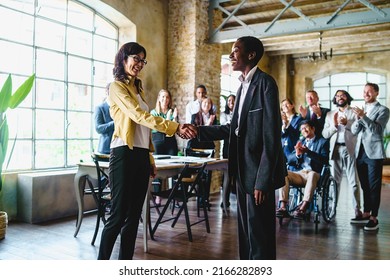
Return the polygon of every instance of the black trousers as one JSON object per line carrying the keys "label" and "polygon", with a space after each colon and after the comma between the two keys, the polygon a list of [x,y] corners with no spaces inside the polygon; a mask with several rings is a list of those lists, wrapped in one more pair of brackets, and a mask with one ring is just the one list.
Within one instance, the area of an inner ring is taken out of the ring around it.
{"label": "black trousers", "polygon": [[361,187],[363,191],[364,207],[364,212],[370,212],[372,216],[377,217],[380,204],[381,189],[382,183],[382,177],[383,159],[369,159],[364,150],[362,145],[356,162],[357,164],[357,169]]}
{"label": "black trousers", "polygon": [[135,147],[131,150],[127,146],[123,146],[111,149],[109,171],[109,177],[112,199],[111,214],[107,221],[102,232],[101,241],[99,251],[98,259],[105,260],[109,260],[118,235],[120,234],[120,246],[119,259],[124,260],[132,259],[134,252],[139,222],[146,193],[148,189],[151,167],[150,168],[149,150]]}
{"label": "black trousers", "polygon": [[238,219],[239,256],[243,260],[276,260],[276,228],[275,205],[275,192],[273,189],[268,194],[266,201],[260,205],[255,205],[254,194],[247,194],[240,185],[239,180],[236,181],[237,189]]}

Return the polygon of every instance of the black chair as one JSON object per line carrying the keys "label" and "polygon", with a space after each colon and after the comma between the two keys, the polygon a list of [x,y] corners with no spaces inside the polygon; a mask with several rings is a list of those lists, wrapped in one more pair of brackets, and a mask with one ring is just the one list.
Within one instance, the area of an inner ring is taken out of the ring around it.
{"label": "black chair", "polygon": [[[210,205],[209,199],[211,183],[212,175],[212,171],[210,170],[204,170],[202,177],[204,184],[205,196],[204,194],[205,199],[200,201],[201,204],[205,203],[207,208],[210,212]],[[206,158],[210,158],[214,157],[215,153],[215,149],[210,149],[190,148],[186,148],[185,150],[185,154],[186,156],[190,156]]]}
{"label": "black chair", "polygon": [[91,245],[94,245],[99,228],[101,219],[104,225],[106,222],[106,211],[110,208],[111,198],[111,192],[109,186],[108,176],[104,170],[104,169],[100,167],[99,162],[108,162],[109,158],[105,155],[93,153],[91,156],[94,163],[95,163],[97,174],[97,179],[92,178],[87,176],[86,180],[88,184],[89,189],[84,190],[92,195],[97,205],[97,215],[95,229]]}
{"label": "black chair", "polygon": [[[207,163],[194,165],[186,164],[185,166],[179,175],[172,188],[158,193],[152,193],[152,195],[158,195],[167,199],[155,224],[151,231],[151,237],[154,241],[154,235],[159,225],[166,222],[173,220],[171,227],[173,228],[176,224],[184,209],[187,230],[189,241],[193,241],[191,227],[201,222],[205,222],[207,231],[209,234],[210,229],[207,211],[205,203],[202,205],[203,213],[203,217],[200,217],[199,208],[198,209],[198,218],[196,222],[191,223],[189,216],[188,206],[187,204],[190,198],[196,198],[198,202],[200,198],[204,199],[204,185],[201,178]],[[171,214],[171,217],[164,219],[164,216],[171,204],[176,201],[181,202],[181,205],[176,215]]]}

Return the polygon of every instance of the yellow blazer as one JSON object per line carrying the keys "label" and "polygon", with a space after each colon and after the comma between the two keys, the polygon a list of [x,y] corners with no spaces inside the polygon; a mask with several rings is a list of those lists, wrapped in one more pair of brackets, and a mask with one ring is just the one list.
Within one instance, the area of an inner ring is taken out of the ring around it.
{"label": "yellow blazer", "polygon": [[[164,119],[164,118],[151,115],[150,113],[141,109],[137,97],[138,92],[135,83],[136,79],[138,82],[138,87],[142,99],[145,100],[145,96],[142,87],[141,80],[134,77],[129,76],[129,80],[125,82],[117,81],[112,82],[110,85],[108,98],[110,103],[110,114],[114,122],[115,130],[114,128],[113,139],[117,137],[125,141],[130,149],[133,149],[135,129],[137,124],[162,132],[170,136],[174,135],[179,125],[178,123]],[[152,165],[154,161],[152,154],[154,151],[154,147],[152,142],[151,133],[149,138],[150,160]]]}

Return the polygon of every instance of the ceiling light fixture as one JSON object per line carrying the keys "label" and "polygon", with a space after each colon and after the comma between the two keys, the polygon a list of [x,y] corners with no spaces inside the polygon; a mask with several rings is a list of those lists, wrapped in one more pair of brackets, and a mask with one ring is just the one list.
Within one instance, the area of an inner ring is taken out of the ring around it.
{"label": "ceiling light fixture", "polygon": [[329,53],[325,51],[324,53],[322,50],[322,30],[319,34],[319,52],[314,52],[304,57],[300,57],[299,60],[304,61],[312,62],[323,61],[327,61],[332,59],[332,47],[329,52]]}

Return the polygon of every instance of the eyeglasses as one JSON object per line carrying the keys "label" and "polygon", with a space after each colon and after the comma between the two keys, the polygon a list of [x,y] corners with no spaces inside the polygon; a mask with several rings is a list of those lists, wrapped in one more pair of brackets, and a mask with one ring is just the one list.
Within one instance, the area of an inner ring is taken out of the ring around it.
{"label": "eyeglasses", "polygon": [[133,58],[133,60],[137,63],[141,62],[141,63],[145,65],[147,64],[147,60],[146,59],[142,59],[137,55],[129,55],[127,56]]}

